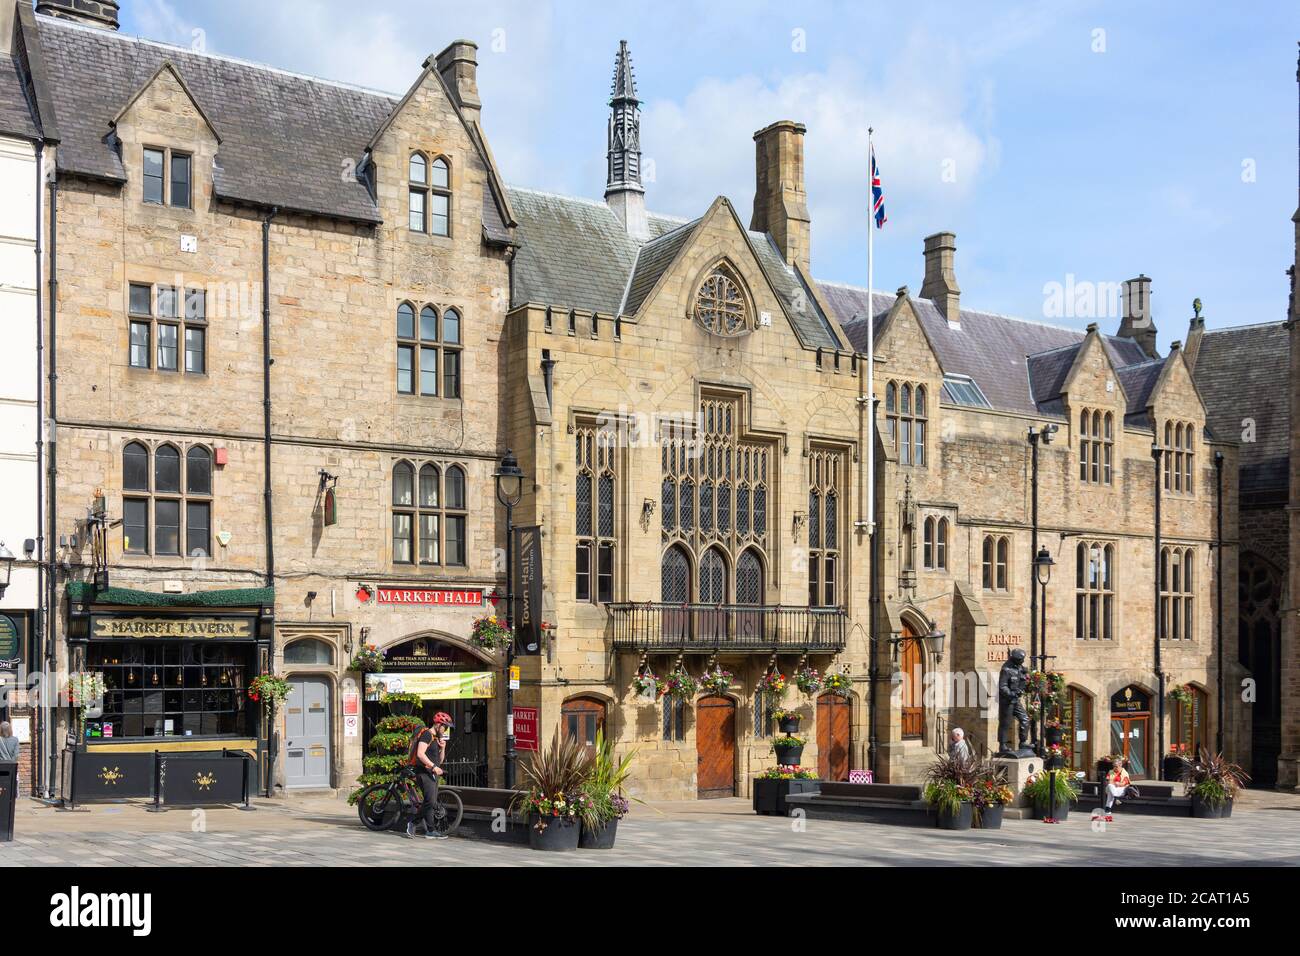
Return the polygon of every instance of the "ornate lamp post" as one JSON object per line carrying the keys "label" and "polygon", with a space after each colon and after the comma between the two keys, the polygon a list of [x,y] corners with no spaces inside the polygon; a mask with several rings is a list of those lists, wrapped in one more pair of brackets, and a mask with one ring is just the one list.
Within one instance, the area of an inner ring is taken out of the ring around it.
{"label": "ornate lamp post", "polygon": [[504,784],[506,789],[513,789],[515,784],[516,757],[513,718],[513,692],[510,681],[515,656],[514,635],[514,596],[513,509],[522,500],[524,475],[513,453],[508,449],[494,473],[496,498],[506,508],[506,626],[510,636],[507,645],[505,672],[506,746],[504,756]]}
{"label": "ornate lamp post", "polygon": [[[1047,587],[1054,562],[1046,546],[1041,546],[1035,556],[1033,562],[1036,581],[1041,592],[1039,601],[1040,613],[1040,651],[1038,668],[1040,672],[1046,673],[1048,660],[1046,639],[1047,631],[1047,600]],[[1046,744],[1042,742],[1045,736],[1045,708],[1040,700],[1039,712],[1038,731],[1040,755],[1045,754]]]}
{"label": "ornate lamp post", "polygon": [[0,541],[0,598],[2,598],[6,591],[9,584],[13,565],[16,559],[14,554],[8,549],[4,542]]}
{"label": "ornate lamp post", "polygon": [[[1027,436],[1031,451],[1031,486],[1032,494],[1031,535],[1031,553],[1037,555],[1039,548],[1038,540],[1039,520],[1039,445],[1049,445],[1058,429],[1058,425],[1050,423],[1037,428],[1030,428]],[[1037,601],[1038,589],[1031,586],[1030,629],[1031,635],[1029,660],[1031,665],[1039,657],[1037,627]]]}

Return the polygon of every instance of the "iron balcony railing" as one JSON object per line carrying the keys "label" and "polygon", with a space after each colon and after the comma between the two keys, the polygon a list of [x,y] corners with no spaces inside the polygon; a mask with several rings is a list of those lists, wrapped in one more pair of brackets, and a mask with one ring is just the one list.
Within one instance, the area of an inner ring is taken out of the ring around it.
{"label": "iron balcony railing", "polygon": [[843,608],[826,607],[680,604],[658,603],[623,603],[611,605],[614,650],[667,651],[709,653],[717,651],[792,652],[801,651],[834,653],[844,649],[850,625],[847,612]]}

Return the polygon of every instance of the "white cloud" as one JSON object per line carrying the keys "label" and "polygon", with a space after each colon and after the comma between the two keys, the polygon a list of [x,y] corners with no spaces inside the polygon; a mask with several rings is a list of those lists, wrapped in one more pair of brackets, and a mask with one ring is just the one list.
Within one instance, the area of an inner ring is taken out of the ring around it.
{"label": "white cloud", "polygon": [[[805,160],[814,252],[864,236],[867,204],[867,128],[872,125],[891,224],[901,219],[941,229],[944,212],[970,195],[997,156],[997,142],[976,132],[964,114],[967,100],[960,50],[917,32],[886,65],[880,80],[871,80],[858,62],[835,60],[823,71],[788,75],[772,83],[753,74],[725,80],[703,79],[681,101],[650,100],[644,111],[642,144],[646,157],[655,161],[657,181],[647,189],[650,208],[681,215],[698,215],[718,193],[728,194],[747,221],[754,191],[754,132],[782,118],[806,124]],[[979,91],[979,114],[991,116],[994,91],[987,85]],[[945,181],[945,169],[956,175]]]}

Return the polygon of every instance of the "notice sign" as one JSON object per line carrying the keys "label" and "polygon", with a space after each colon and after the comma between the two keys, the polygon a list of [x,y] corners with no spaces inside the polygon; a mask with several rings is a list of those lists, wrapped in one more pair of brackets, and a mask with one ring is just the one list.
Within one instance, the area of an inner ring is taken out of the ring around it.
{"label": "notice sign", "polygon": [[156,618],[100,616],[92,616],[91,637],[98,639],[110,638],[173,639],[249,639],[253,637],[252,618]]}
{"label": "notice sign", "polygon": [[481,607],[483,603],[483,589],[433,589],[389,588],[377,587],[376,598],[378,604],[440,606],[464,606]]}
{"label": "notice sign", "polygon": [[344,691],[342,698],[343,716],[348,716],[355,717],[359,715],[359,693],[355,689]]}
{"label": "notice sign", "polygon": [[354,715],[346,715],[344,718],[344,737],[357,737],[359,734],[359,718]]}
{"label": "notice sign", "polygon": [[539,751],[539,708],[515,707],[513,723],[516,749],[522,751]]}
{"label": "notice sign", "polygon": [[382,692],[393,693],[415,693],[425,700],[480,699],[494,698],[497,674],[493,672],[452,672],[438,673],[367,674],[365,678],[367,699],[378,700]]}

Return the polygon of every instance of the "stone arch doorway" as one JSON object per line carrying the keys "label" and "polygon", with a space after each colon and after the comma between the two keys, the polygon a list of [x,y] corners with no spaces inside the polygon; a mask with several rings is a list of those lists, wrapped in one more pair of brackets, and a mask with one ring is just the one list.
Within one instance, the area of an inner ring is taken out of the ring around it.
{"label": "stone arch doorway", "polygon": [[835,693],[825,693],[817,699],[816,720],[818,755],[818,775],[820,779],[831,781],[847,781],[849,776],[851,745],[851,724],[852,704],[850,699]]}
{"label": "stone arch doorway", "polygon": [[606,706],[604,702],[592,696],[577,696],[564,701],[561,708],[561,715],[563,731],[567,736],[577,739],[584,747],[589,755],[594,754],[597,735],[604,728],[606,719]]}
{"label": "stone arch doorway", "polygon": [[924,738],[925,724],[924,691],[925,656],[921,633],[908,621],[903,620],[899,659],[899,666],[902,683],[902,701],[901,730],[903,740]]}
{"label": "stone arch doorway", "polygon": [[1282,574],[1271,562],[1253,551],[1241,554],[1239,569],[1239,614],[1238,659],[1256,681],[1256,700],[1252,709],[1251,772],[1252,786],[1271,788],[1276,784],[1277,763],[1281,748],[1281,682],[1281,609],[1283,584]]}

